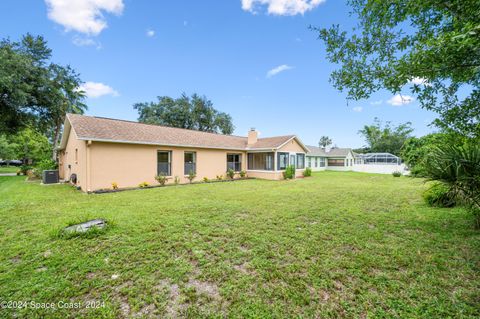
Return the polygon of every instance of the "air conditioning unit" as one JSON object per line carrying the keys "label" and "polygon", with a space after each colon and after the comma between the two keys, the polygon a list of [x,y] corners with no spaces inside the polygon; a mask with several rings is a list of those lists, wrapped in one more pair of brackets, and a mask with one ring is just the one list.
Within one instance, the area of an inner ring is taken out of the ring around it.
{"label": "air conditioning unit", "polygon": [[44,170],[42,176],[42,180],[43,184],[52,184],[59,183],[59,174],[58,170]]}

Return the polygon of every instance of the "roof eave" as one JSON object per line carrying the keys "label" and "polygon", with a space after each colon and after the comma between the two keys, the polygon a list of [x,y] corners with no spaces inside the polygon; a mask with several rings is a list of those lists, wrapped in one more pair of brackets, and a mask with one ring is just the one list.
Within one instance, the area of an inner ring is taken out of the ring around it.
{"label": "roof eave", "polygon": [[95,142],[115,143],[124,144],[149,145],[158,146],[179,147],[186,148],[190,148],[213,149],[230,150],[239,151],[246,151],[246,149],[244,148],[221,147],[215,146],[205,146],[193,145],[181,144],[159,143],[152,142],[136,141],[118,140],[106,139],[102,139],[90,137],[79,137],[78,140],[83,140]]}

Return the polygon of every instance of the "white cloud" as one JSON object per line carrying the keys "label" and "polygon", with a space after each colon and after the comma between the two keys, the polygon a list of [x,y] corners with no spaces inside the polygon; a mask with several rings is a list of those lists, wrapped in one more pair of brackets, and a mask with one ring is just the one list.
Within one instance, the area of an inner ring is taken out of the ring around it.
{"label": "white cloud", "polygon": [[408,83],[414,85],[429,85],[427,79],[419,77],[415,77],[411,79],[410,79]]}
{"label": "white cloud", "polygon": [[362,112],[363,111],[363,107],[359,106],[355,107],[353,107],[353,111],[356,112]]}
{"label": "white cloud", "polygon": [[105,84],[97,82],[87,82],[85,83],[79,87],[79,90],[84,91],[87,97],[92,98],[97,98],[103,96],[109,95],[114,96],[118,96],[119,94],[118,92],[111,87]]}
{"label": "white cloud", "polygon": [[102,48],[102,44],[100,42],[88,37],[74,36],[72,39],[72,43],[77,46],[81,47],[86,46],[95,46],[97,50]]}
{"label": "white cloud", "polygon": [[66,31],[75,31],[91,35],[98,35],[101,31],[107,27],[107,23],[103,14],[103,12],[119,15],[122,13],[124,7],[123,0],[45,0],[48,8],[48,18],[61,25],[65,28]]}
{"label": "white cloud", "polygon": [[242,9],[250,12],[255,14],[257,13],[256,8],[258,7],[267,6],[267,10],[268,14],[277,15],[292,15],[303,14],[308,11],[312,10],[327,0],[242,0]]}
{"label": "white cloud", "polygon": [[77,46],[93,46],[97,45],[97,42],[94,40],[90,38],[87,38],[75,36],[74,38],[73,36],[72,42]]}
{"label": "white cloud", "polygon": [[150,29],[149,28],[146,32],[146,35],[149,37],[153,37],[155,35],[155,31]]}
{"label": "white cloud", "polygon": [[372,105],[381,105],[383,102],[383,100],[376,100],[378,101],[373,101],[369,103]]}
{"label": "white cloud", "polygon": [[414,98],[408,95],[402,95],[398,94],[387,100],[387,103],[393,105],[393,106],[397,106],[406,105],[412,103],[414,100]]}
{"label": "white cloud", "polygon": [[268,71],[266,77],[269,78],[270,78],[282,72],[292,69],[294,67],[284,64],[279,66],[278,66]]}

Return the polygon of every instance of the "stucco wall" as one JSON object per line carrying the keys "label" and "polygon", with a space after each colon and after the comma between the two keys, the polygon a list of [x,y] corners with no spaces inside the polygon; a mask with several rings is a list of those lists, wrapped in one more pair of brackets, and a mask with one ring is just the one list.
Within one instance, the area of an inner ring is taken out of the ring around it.
{"label": "stucco wall", "polygon": [[77,174],[77,186],[81,186],[82,190],[87,190],[86,164],[86,160],[87,156],[86,151],[86,142],[77,139],[75,132],[71,130],[69,135],[67,144],[65,149],[60,152],[59,163],[59,174],[61,179],[69,180],[72,174]]}
{"label": "stucco wall", "polygon": [[157,151],[161,150],[168,151],[172,151],[171,170],[171,177],[167,183],[173,183],[175,175],[180,178],[180,183],[188,183],[188,180],[184,174],[184,151],[192,151],[196,152],[196,182],[206,177],[213,180],[218,175],[225,175],[227,168],[227,153],[233,153],[242,154],[242,169],[246,169],[246,157],[245,152],[209,149],[197,149],[173,147],[163,147],[146,145],[94,142],[90,145],[91,167],[91,178],[90,191],[106,188],[111,188],[112,181],[117,183],[120,188],[138,186],[141,182],[146,182],[152,185],[158,184],[154,178],[157,174]]}
{"label": "stucco wall", "polygon": [[281,152],[288,152],[305,153],[305,151],[295,139],[293,139],[276,151]]}

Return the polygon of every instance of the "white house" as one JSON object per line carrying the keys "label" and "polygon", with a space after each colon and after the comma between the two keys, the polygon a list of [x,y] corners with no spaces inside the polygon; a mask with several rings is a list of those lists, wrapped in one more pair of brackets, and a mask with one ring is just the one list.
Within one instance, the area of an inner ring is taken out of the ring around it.
{"label": "white house", "polygon": [[345,171],[352,170],[355,162],[354,154],[350,148],[334,148],[328,149],[320,148],[315,146],[307,145],[307,148],[311,151],[306,154],[306,166],[311,168],[314,171],[326,170],[330,170]]}
{"label": "white house", "polygon": [[320,148],[315,146],[307,145],[307,147],[310,151],[306,155],[306,167],[310,167],[314,171],[328,170],[345,171],[350,171],[385,174],[390,174],[397,171],[405,175],[409,173],[407,169],[399,157],[388,153],[379,153],[357,154],[353,152],[350,148],[336,148],[328,149]]}

